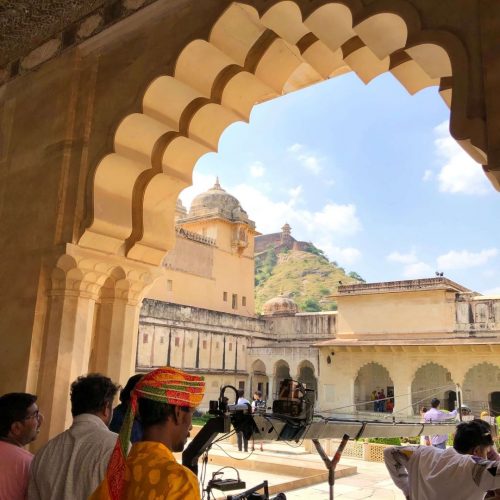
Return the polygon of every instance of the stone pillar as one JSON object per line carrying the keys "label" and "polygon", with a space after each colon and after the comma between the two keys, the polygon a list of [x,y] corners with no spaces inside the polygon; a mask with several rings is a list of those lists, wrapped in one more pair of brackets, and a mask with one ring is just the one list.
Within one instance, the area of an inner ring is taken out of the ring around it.
{"label": "stone pillar", "polygon": [[70,385],[78,376],[97,371],[109,376],[114,382],[125,383],[135,368],[139,314],[142,295],[160,272],[156,267],[133,262],[125,258],[111,257],[72,245],[67,245],[67,253],[60,258],[52,274],[52,287],[49,293],[48,317],[44,333],[44,346],[41,358],[38,385],[39,406],[46,417],[40,437],[35,443],[35,447],[41,446],[47,439],[64,430],[71,422],[69,395]]}
{"label": "stone pillar", "polygon": [[270,375],[268,377],[269,389],[269,393],[267,403],[268,408],[270,406],[272,407],[273,400],[274,382],[274,376]]}
{"label": "stone pillar", "polygon": [[395,370],[393,379],[394,383],[395,404],[393,413],[399,417],[411,416],[418,413],[418,409],[412,407],[412,381],[409,374],[402,370]]}
{"label": "stone pillar", "polygon": [[135,371],[137,340],[140,306],[138,301],[114,296],[102,298],[100,304],[95,336],[95,360],[91,369],[109,376],[114,381],[124,385],[128,379]]}
{"label": "stone pillar", "polygon": [[87,372],[89,361],[95,308],[98,286],[95,282],[85,280],[80,270],[74,268],[68,269],[66,265],[72,261],[64,256],[60,260],[59,267],[54,270],[52,280],[53,285],[49,295],[48,317],[45,334],[45,342],[40,363],[40,374],[38,385],[39,405],[46,418],[37,442],[41,445],[50,437],[66,428],[71,420],[69,397],[70,383],[79,376]]}

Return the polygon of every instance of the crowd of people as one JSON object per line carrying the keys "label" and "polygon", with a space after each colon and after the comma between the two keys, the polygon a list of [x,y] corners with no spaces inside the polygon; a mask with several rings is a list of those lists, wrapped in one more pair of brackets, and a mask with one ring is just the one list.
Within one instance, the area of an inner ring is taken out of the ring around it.
{"label": "crowd of people", "polygon": [[37,396],[25,393],[10,393],[0,397],[0,500],[113,500],[145,498],[160,498],[176,500],[200,500],[200,495],[197,477],[188,469],[177,462],[173,453],[182,451],[190,434],[193,413],[204,396],[205,383],[202,377],[168,367],[155,370],[147,374],[132,377],[120,394],[121,403],[113,413],[112,403],[120,387],[106,376],[95,374],[80,377],[71,385],[70,398],[73,421],[69,429],[49,440],[34,456],[23,447],[35,440],[43,423],[43,415],[37,404]]}
{"label": "crowd of people", "polygon": [[[204,397],[205,383],[202,377],[168,367],[131,377],[120,394],[120,404],[113,410],[113,401],[120,387],[106,376],[94,374],[78,377],[71,386],[70,398],[73,421],[70,428],[48,441],[34,456],[24,448],[36,439],[44,420],[36,395],[24,393],[10,393],[0,397],[0,500],[129,500],[141,498],[161,498],[165,500],[200,500],[200,493],[197,478],[191,471],[177,462],[173,453],[182,451],[190,434],[193,413]],[[484,415],[484,419],[472,419],[457,425],[452,448],[446,446],[448,435],[424,436],[424,446],[404,446],[387,448],[384,453],[385,462],[392,479],[409,500],[433,500],[452,495],[458,500],[491,498],[500,499],[500,457],[494,445],[494,430],[488,421],[489,415]],[[437,422],[454,417],[456,413],[439,410],[440,401],[435,398],[423,416],[425,422]],[[240,391],[238,404],[248,405],[253,413],[265,407],[261,391],[255,391],[251,404]],[[248,450],[248,441],[242,435],[238,442],[240,449]]]}
{"label": "crowd of people", "polygon": [[373,412],[381,412],[392,413],[394,408],[394,395],[392,390],[388,389],[387,396],[383,388],[379,389],[374,389],[371,394],[371,400],[373,403]]}

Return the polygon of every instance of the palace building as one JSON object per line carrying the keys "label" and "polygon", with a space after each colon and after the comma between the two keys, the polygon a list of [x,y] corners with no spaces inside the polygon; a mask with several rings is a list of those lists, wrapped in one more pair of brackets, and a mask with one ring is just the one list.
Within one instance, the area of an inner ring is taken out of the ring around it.
{"label": "palace building", "polygon": [[[176,204],[180,192],[192,183],[192,172],[200,156],[217,151],[219,137],[233,123],[250,119],[253,106],[352,71],[364,84],[389,71],[411,95],[430,86],[450,108],[450,134],[474,160],[495,188],[500,191],[500,53],[498,46],[500,3],[496,0],[205,0],[29,1],[6,1],[0,19],[0,127],[0,329],[3,349],[0,370],[0,392],[23,391],[37,394],[46,418],[38,443],[63,430],[72,419],[67,398],[71,382],[80,374],[98,370],[123,384],[137,366],[137,334],[143,301],[148,295],[191,307],[246,317],[253,315],[251,287],[233,277],[250,273],[254,229],[244,213],[228,201],[232,212],[207,216],[207,227],[193,207],[183,224],[175,224]],[[302,361],[319,381],[318,402],[331,401],[348,388],[330,379],[337,367],[355,376],[362,367],[353,358],[376,356],[395,384],[397,374],[379,349],[396,349],[396,344],[380,348],[319,345],[324,320],[308,318],[301,327],[280,330],[272,320],[273,334],[246,351],[248,366],[237,365],[249,385],[254,361],[260,376],[276,377],[288,368],[294,373]],[[442,290],[440,298],[448,305],[448,324],[433,324],[443,338],[462,338],[452,344],[458,359],[494,363],[494,344],[478,334],[498,332],[498,315],[487,303],[468,295],[474,330],[465,332],[454,327],[451,311],[463,302],[452,302],[450,295],[468,292]],[[464,382],[454,360],[441,357],[440,346],[400,346],[412,366],[435,359],[456,382]],[[296,362],[274,356],[287,341],[310,353]],[[344,332],[352,343],[362,333],[340,319],[334,336],[338,341]],[[422,292],[406,290],[370,295],[374,298],[409,295],[418,304]],[[349,301],[361,300],[369,312],[367,293],[347,297]],[[432,342],[416,330],[405,336]],[[193,295],[188,296],[178,278],[182,275]],[[195,248],[201,251],[196,264],[189,257]],[[478,342],[469,352],[460,342]],[[281,333],[298,335],[292,341],[280,338]],[[487,309],[488,320],[477,323],[483,312]],[[279,316],[282,324],[294,317]],[[339,319],[344,298],[339,296]]]}
{"label": "palace building", "polygon": [[402,416],[415,414],[434,397],[439,397],[445,406],[454,407],[457,396],[457,386],[461,387],[464,401],[476,414],[487,408],[500,414],[500,298],[482,296],[444,277],[392,282],[340,285],[334,296],[338,306],[337,312],[300,313],[292,299],[281,295],[266,302],[261,317],[253,312],[254,250],[261,251],[271,244],[293,250],[300,244],[291,235],[291,228],[287,223],[280,233],[258,236],[259,246],[254,241],[258,233],[237,199],[225,192],[217,181],[214,187],[194,199],[189,212],[179,203],[175,247],[164,260],[165,276],[152,290],[151,298],[145,300],[140,315],[138,343],[137,370],[142,371],[166,364],[203,374],[207,380],[207,393],[202,406],[206,408],[210,399],[217,399],[220,386],[228,384],[244,389],[248,398],[259,388],[268,401],[272,400],[281,380],[292,377],[316,392],[316,409],[324,413],[372,411],[371,392],[382,388],[386,394],[394,394],[395,411]]}

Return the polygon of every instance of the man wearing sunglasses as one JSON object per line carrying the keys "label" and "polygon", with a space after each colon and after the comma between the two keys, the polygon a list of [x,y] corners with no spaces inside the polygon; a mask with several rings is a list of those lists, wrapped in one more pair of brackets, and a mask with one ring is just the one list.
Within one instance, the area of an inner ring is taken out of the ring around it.
{"label": "man wearing sunglasses", "polygon": [[37,396],[26,393],[10,393],[0,397],[0,500],[24,500],[28,484],[29,470],[33,455],[23,447],[36,439],[43,421],[43,417],[36,404]]}

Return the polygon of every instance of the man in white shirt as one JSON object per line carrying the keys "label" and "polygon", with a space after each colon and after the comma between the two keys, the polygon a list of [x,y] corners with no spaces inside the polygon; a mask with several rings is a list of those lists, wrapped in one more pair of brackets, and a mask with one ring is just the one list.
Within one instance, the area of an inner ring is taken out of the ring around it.
{"label": "man in white shirt", "polygon": [[104,478],[110,456],[116,443],[117,434],[107,429],[112,417],[112,408],[113,400],[119,389],[109,378],[98,374],[90,374],[84,377],[79,377],[71,386],[71,408],[73,419],[71,427],[48,442],[34,457],[31,468],[28,495],[28,500],[86,500]]}
{"label": "man in white shirt", "polygon": [[[434,397],[431,401],[431,409],[424,414],[424,419],[426,423],[432,422],[436,422],[446,420],[450,420],[455,418],[457,414],[457,410],[453,410],[452,412],[444,412],[439,409],[440,404],[440,400]],[[437,448],[446,449],[446,445],[448,438],[447,434],[439,435],[425,436],[425,441],[427,445],[431,445]]]}
{"label": "man in white shirt", "polygon": [[394,482],[403,492],[408,500],[433,500],[447,498],[452,498],[456,500],[482,500],[488,490],[500,489],[500,462],[487,460],[486,456],[493,446],[490,426],[486,422],[479,420],[458,424],[453,446],[445,450],[428,446],[417,446],[389,447],[384,450],[384,459],[388,470]]}
{"label": "man in white shirt", "polygon": [[[243,434],[245,433],[241,432],[237,432],[237,438],[238,450],[248,452],[248,438]],[[237,405],[248,405],[249,409],[251,409],[250,403],[244,396],[244,391],[240,389],[238,392],[238,396]]]}

